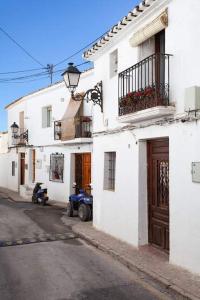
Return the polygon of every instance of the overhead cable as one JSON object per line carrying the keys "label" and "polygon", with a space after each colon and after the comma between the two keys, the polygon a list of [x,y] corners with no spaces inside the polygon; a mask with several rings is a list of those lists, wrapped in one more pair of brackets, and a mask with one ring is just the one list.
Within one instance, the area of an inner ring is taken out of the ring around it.
{"label": "overhead cable", "polygon": [[45,67],[39,60],[34,57],[21,45],[7,32],[1,27],[0,26],[0,31],[4,33],[4,35],[5,35],[14,43],[27,55],[38,64],[43,67]]}
{"label": "overhead cable", "polygon": [[43,68],[39,68],[29,69],[24,70],[12,71],[4,72],[0,72],[0,75],[14,74],[18,73],[22,73],[35,71],[44,69],[48,69],[44,67]]}
{"label": "overhead cable", "polygon": [[96,38],[96,39],[85,46],[83,47],[79,50],[73,54],[66,58],[54,65],[55,66],[59,65],[63,63],[72,58],[83,51],[84,50],[89,47],[104,36],[104,35],[108,33],[110,31],[107,31],[100,36],[101,37]]}

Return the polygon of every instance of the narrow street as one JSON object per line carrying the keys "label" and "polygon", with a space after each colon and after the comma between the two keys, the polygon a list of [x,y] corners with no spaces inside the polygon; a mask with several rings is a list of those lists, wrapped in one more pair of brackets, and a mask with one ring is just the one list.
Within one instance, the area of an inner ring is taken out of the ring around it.
{"label": "narrow street", "polygon": [[134,275],[123,266],[108,256],[95,249],[76,237],[67,226],[62,223],[61,218],[63,214],[63,209],[49,206],[44,207],[27,203],[16,203],[10,200],[1,197],[0,202],[0,267],[1,271],[0,280],[0,300],[12,300],[10,299],[21,300],[44,299],[65,300],[94,299],[98,300],[105,299],[167,299],[162,292],[156,290],[147,285],[142,284]]}

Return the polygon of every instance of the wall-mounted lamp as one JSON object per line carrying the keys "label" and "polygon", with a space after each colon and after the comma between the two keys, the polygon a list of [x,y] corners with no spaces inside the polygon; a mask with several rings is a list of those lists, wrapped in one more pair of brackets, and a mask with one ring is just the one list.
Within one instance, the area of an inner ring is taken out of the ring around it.
{"label": "wall-mounted lamp", "polygon": [[77,96],[74,95],[74,93],[79,83],[81,72],[77,69],[79,68],[75,67],[73,63],[69,63],[68,66],[68,68],[62,73],[66,86],[71,93],[73,100],[77,101],[86,100],[87,102],[91,101],[95,104],[98,104],[101,108],[101,112],[103,112],[103,100],[102,85],[102,81],[96,84],[93,89],[89,89],[83,96],[80,96],[80,94]]}
{"label": "wall-mounted lamp", "polygon": [[19,127],[16,123],[15,121],[11,126],[10,129],[11,127],[12,136],[15,141],[18,139],[22,139],[26,141],[27,143],[28,141],[28,130],[27,130],[24,132],[20,134],[19,132],[20,128]]}

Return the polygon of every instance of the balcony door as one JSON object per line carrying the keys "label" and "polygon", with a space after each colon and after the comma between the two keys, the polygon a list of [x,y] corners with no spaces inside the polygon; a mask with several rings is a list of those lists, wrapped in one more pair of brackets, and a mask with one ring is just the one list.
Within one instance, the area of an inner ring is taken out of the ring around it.
{"label": "balcony door", "polygon": [[155,61],[155,83],[156,87],[161,95],[162,95],[164,89],[165,81],[165,56],[159,54],[165,54],[165,30],[163,30],[161,31],[155,35],[155,54],[156,52]]}

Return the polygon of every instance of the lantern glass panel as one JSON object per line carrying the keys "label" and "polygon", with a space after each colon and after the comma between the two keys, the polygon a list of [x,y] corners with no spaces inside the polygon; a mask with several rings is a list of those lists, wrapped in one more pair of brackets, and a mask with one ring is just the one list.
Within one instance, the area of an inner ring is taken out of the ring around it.
{"label": "lantern glass panel", "polygon": [[80,73],[70,73],[68,74],[69,78],[69,82],[71,87],[75,87],[75,89],[78,85],[80,76]]}
{"label": "lantern glass panel", "polygon": [[17,134],[19,130],[19,129],[18,125],[14,122],[12,126],[11,125],[11,130],[13,134]]}

